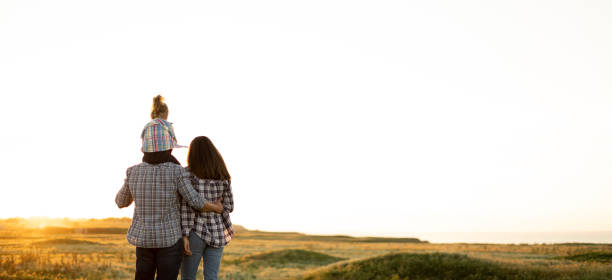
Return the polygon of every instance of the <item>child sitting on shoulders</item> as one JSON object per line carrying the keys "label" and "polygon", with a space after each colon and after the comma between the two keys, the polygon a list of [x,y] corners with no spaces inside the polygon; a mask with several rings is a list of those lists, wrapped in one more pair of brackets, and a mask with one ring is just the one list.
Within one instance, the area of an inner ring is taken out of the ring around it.
{"label": "child sitting on shoulders", "polygon": [[[170,154],[174,147],[180,147],[177,143],[177,141],[173,127],[171,123],[167,121],[168,115],[168,107],[164,101],[164,98],[160,95],[153,98],[153,103],[151,111],[151,121],[145,125],[141,134],[142,143],[143,161],[152,164],[156,164],[169,161],[181,165],[175,157]],[[168,151],[169,149],[170,153],[158,151]]]}

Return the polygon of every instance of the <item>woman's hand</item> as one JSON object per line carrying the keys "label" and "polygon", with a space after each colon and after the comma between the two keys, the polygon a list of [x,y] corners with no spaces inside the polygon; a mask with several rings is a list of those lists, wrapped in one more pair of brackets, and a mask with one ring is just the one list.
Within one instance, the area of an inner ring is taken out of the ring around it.
{"label": "woman's hand", "polygon": [[183,236],[184,248],[184,254],[191,257],[192,253],[190,250],[189,238],[187,236]]}
{"label": "woman's hand", "polygon": [[214,212],[219,214],[223,212],[223,210],[222,197],[221,197],[218,199],[213,203],[212,204],[207,202],[204,207],[203,210],[203,211]]}

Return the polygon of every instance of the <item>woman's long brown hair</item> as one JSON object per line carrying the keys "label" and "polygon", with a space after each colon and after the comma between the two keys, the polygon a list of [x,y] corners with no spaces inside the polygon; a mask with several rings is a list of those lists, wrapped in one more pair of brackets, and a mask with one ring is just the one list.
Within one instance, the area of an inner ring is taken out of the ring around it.
{"label": "woman's long brown hair", "polygon": [[231,178],[224,161],[221,155],[208,137],[203,136],[199,136],[191,141],[187,158],[188,166],[191,172],[196,176],[201,179],[231,180]]}

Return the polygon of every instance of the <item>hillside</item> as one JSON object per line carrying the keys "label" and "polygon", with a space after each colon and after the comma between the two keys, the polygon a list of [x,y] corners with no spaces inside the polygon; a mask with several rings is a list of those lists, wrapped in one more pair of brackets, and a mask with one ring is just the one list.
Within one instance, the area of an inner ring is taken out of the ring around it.
{"label": "hillside", "polygon": [[583,273],[538,268],[522,265],[503,264],[474,258],[459,254],[437,253],[420,254],[410,253],[400,253],[381,256],[353,262],[339,264],[303,277],[302,280],[329,280],[344,279],[361,280],[392,279],[396,280],[405,279],[415,280],[424,279],[466,279],[497,280],[511,279],[516,280],[559,279],[610,279],[611,275],[591,275]]}
{"label": "hillside", "polygon": [[[284,279],[458,279],[588,279],[612,279],[612,244],[567,243],[561,244],[480,244],[458,243],[451,244],[431,243],[414,238],[392,238],[310,235],[293,232],[269,232],[249,230],[236,225],[236,234],[224,251],[220,271],[220,279],[238,280],[251,279],[279,280]],[[24,280],[29,279],[134,279],[136,255],[134,247],[127,242],[125,234],[131,219],[32,219],[0,219],[0,279]]]}

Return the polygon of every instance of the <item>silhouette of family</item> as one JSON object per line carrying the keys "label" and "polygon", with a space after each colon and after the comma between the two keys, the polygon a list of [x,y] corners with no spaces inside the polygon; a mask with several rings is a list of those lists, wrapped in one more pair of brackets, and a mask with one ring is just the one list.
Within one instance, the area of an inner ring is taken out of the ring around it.
{"label": "silhouette of family", "polygon": [[230,218],[230,214],[234,208],[230,174],[221,155],[208,137],[200,136],[193,139],[189,147],[186,167],[182,167],[180,163],[172,154],[173,148],[178,147],[177,140],[172,124],[168,120],[169,110],[162,96],[154,96],[150,122],[144,126],[141,134],[143,155],[142,162],[127,169],[124,184],[117,194],[115,201],[120,209],[135,203],[132,221],[127,234],[127,241],[136,247],[136,266],[135,279],[165,279],[177,279],[179,272],[182,280],[195,279],[200,263],[203,259],[204,280],[217,279],[224,246],[230,242],[234,233]]}

